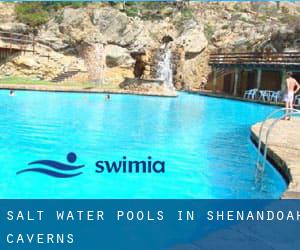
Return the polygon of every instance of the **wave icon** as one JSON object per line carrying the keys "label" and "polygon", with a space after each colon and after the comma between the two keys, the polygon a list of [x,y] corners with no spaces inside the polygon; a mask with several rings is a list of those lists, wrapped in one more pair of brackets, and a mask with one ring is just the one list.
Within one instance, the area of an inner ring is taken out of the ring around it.
{"label": "wave icon", "polygon": [[[82,172],[73,173],[69,173],[69,172],[80,169],[84,167],[84,165],[80,165],[76,166],[70,165],[55,161],[49,160],[38,160],[40,161],[35,161],[28,164],[29,166],[36,165],[42,165],[48,167],[50,167],[50,169],[44,167],[30,168],[25,169],[21,170],[16,173],[17,175],[20,174],[28,172],[36,172],[54,177],[59,178],[68,178],[77,176],[82,174]],[[68,154],[66,158],[67,158],[68,163],[72,164],[76,162],[78,156],[74,153],[72,152]]]}

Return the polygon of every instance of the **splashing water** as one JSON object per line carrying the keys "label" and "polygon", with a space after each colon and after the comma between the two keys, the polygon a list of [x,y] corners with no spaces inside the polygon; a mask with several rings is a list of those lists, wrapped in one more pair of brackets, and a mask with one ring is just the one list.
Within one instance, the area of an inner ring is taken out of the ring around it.
{"label": "splashing water", "polygon": [[172,60],[172,54],[170,49],[166,47],[164,50],[161,61],[158,64],[158,79],[163,81],[168,90],[175,90],[173,83],[173,79]]}

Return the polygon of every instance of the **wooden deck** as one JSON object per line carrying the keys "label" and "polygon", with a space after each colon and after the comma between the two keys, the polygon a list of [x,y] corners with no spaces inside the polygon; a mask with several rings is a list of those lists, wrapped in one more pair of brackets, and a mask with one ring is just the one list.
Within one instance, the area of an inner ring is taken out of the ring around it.
{"label": "wooden deck", "polygon": [[0,59],[4,59],[10,56],[11,55],[22,52],[34,52],[35,50],[35,45],[36,43],[33,37],[19,33],[0,31]]}
{"label": "wooden deck", "polygon": [[261,52],[245,52],[243,53],[219,53],[210,55],[209,63],[212,67],[219,68],[237,67],[248,68],[285,68],[297,70],[300,70],[300,52],[291,52],[279,53],[271,52],[267,53]]}

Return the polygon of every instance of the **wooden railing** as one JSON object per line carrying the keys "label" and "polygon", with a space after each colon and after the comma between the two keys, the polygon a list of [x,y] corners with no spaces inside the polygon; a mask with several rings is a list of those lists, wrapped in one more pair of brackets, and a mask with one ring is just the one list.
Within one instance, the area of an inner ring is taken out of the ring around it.
{"label": "wooden railing", "polygon": [[255,52],[251,53],[225,53],[211,54],[210,56],[209,63],[210,65],[219,64],[294,64],[299,64],[300,66],[300,52],[287,52],[281,53],[269,52],[271,53],[265,52]]}
{"label": "wooden railing", "polygon": [[16,33],[10,32],[0,31],[0,48],[16,50],[23,51],[34,51],[36,42],[33,36],[25,35],[20,33]]}

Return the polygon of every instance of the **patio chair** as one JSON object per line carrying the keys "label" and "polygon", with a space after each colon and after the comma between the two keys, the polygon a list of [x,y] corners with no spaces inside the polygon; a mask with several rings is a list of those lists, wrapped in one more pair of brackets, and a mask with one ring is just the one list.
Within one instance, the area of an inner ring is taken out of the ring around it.
{"label": "patio chair", "polygon": [[281,91],[273,91],[271,92],[270,101],[273,101],[277,103],[281,100]]}
{"label": "patio chair", "polygon": [[250,99],[254,99],[253,100],[256,98],[258,90],[256,87],[255,89],[253,89],[250,95]]}
{"label": "patio chair", "polygon": [[258,89],[252,89],[245,91],[244,96],[245,99],[255,99]]}
{"label": "patio chair", "polygon": [[296,95],[298,96],[295,96],[295,103],[296,105],[300,105],[300,95]]}
{"label": "patio chair", "polygon": [[268,91],[264,90],[260,90],[259,93],[259,99],[263,101],[269,101],[270,99],[270,95]]}
{"label": "patio chair", "polygon": [[250,94],[251,90],[246,90],[244,93],[243,99],[244,98],[246,99],[249,98],[249,92]]}

